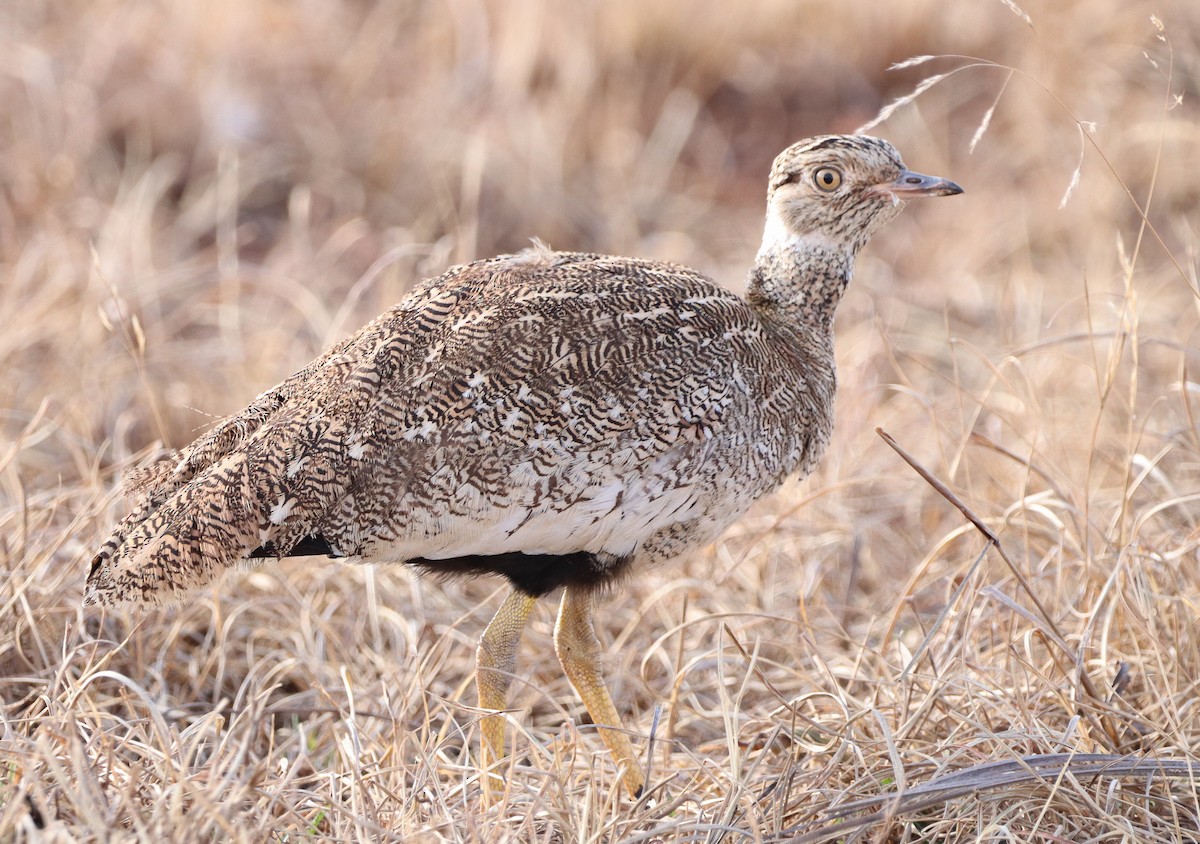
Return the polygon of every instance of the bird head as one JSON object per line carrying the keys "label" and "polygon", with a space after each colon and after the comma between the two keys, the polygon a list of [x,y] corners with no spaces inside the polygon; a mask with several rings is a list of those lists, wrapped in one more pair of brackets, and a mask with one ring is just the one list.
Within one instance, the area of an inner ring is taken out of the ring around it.
{"label": "bird head", "polygon": [[923,196],[942,196],[963,193],[957,184],[942,178],[908,171],[895,147],[885,140],[865,135],[825,135],[797,142],[775,158],[770,177],[764,249],[820,247],[854,255],[881,226],[895,217],[909,198]]}

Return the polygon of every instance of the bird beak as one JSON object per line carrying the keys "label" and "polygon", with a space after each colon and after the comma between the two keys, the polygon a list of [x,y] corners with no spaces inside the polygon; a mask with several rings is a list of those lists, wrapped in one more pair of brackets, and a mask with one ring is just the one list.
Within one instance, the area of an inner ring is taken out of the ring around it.
{"label": "bird beak", "polygon": [[925,175],[903,169],[894,181],[877,185],[874,189],[881,193],[891,193],[895,199],[906,199],[912,196],[946,196],[960,194],[964,192],[960,186],[953,182],[940,177]]}

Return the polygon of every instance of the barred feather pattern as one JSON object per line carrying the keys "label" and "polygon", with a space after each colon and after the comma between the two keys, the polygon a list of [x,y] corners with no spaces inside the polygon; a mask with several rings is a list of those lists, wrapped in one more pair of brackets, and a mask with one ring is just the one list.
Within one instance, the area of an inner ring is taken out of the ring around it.
{"label": "barred feather pattern", "polygon": [[[320,535],[337,556],[369,562],[449,559],[474,554],[594,554],[599,561],[657,563],[714,540],[757,499],[816,465],[830,437],[835,386],[832,317],[860,245],[898,209],[895,198],[854,204],[825,220],[806,181],[787,176],[833,160],[849,181],[873,184],[900,171],[899,157],[886,141],[831,136],[797,144],[780,156],[771,175],[767,231],[744,300],[692,270],[674,264],[536,248],[451,269],[421,284],[390,310],[173,456],[144,472],[137,481],[135,505],[94,557],[85,598],[90,603],[151,605],[179,598],[267,545],[283,555],[306,537]],[[822,223],[803,229],[795,219],[799,210]]]}

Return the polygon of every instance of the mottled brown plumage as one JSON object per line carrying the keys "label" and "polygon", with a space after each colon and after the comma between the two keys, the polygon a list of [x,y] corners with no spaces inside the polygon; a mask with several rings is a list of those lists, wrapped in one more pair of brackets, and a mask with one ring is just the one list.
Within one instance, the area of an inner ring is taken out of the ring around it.
{"label": "mottled brown plumage", "polygon": [[[620,571],[668,559],[716,539],[748,507],[791,475],[809,473],[829,442],[835,386],[832,321],[859,247],[899,210],[903,196],[959,193],[952,183],[907,172],[891,144],[864,136],[825,136],[798,143],[778,156],[770,176],[766,232],[743,299],[680,265],[538,249],[457,267],[422,284],[392,309],[184,449],[136,479],[136,506],[97,553],[88,580],[87,602],[153,604],[179,597],[252,556],[320,551],[349,559],[411,563],[442,572],[496,571],[516,587],[480,644],[481,704],[501,708],[521,629],[534,597],[567,586],[556,642],[564,665],[598,724],[620,726],[599,674],[590,620],[591,590]],[[641,789],[642,777],[624,734],[604,730],[632,792]],[[495,720],[484,723],[486,763],[502,753],[503,739]]]}

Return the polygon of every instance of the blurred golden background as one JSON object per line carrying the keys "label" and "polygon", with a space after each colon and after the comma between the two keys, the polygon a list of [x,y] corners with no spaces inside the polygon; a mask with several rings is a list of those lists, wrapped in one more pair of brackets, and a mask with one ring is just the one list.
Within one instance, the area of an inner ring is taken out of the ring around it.
{"label": "blurred golden background", "polygon": [[[781,839],[818,827],[830,805],[981,762],[1063,751],[1198,757],[1200,433],[1197,231],[1200,226],[1200,5],[1191,0],[808,2],[452,0],[437,2],[23,0],[0,7],[0,749],[0,840],[31,840],[39,826],[88,840],[114,834],[159,840],[700,840]],[[537,651],[549,652],[549,609],[533,627],[520,657],[528,676],[512,697],[525,754],[503,812],[477,816],[470,798],[472,641],[496,605],[496,584],[416,582],[405,570],[272,565],[146,619],[83,612],[78,603],[93,547],[122,509],[120,474],[160,446],[179,447],[450,264],[522,249],[535,236],[555,247],[687,262],[738,290],[759,242],[768,165],[781,148],[808,134],[853,131],[903,99],[872,131],[896,143],[910,167],[959,181],[966,196],[912,208],[866,249],[839,315],[839,426],[822,470],[762,505],[705,555],[639,577],[610,602],[606,672],[642,748],[655,730],[656,803],[624,805],[604,751],[555,669],[541,674]],[[1197,830],[1196,782],[1142,784],[1142,793],[1037,786],[977,795],[875,825],[876,840],[1072,840],[1108,834],[1165,842]],[[1021,583],[973,528],[874,434],[882,426],[994,529],[1066,641],[1058,643]]]}

